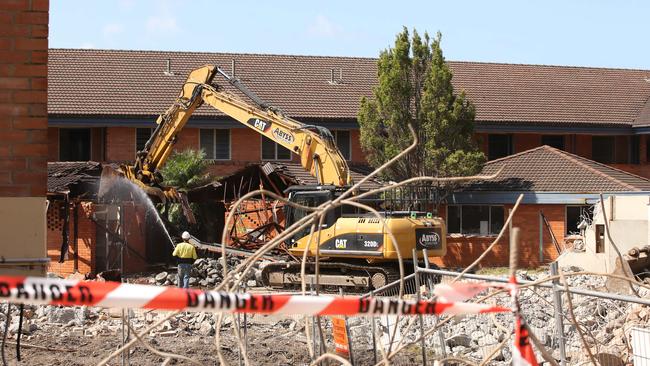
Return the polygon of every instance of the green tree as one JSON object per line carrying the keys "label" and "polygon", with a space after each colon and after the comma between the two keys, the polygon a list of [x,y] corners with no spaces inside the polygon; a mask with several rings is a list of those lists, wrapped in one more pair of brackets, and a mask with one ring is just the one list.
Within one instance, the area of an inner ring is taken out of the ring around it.
{"label": "green tree", "polygon": [[161,170],[165,185],[172,186],[182,191],[185,191],[208,183],[212,179],[206,171],[209,161],[205,159],[205,153],[201,150],[195,150],[189,149],[181,152],[174,152],[168,160]]}
{"label": "green tree", "polygon": [[473,138],[475,110],[463,91],[455,94],[452,82],[452,73],[444,58],[440,45],[441,37],[440,33],[432,40],[426,32],[422,38],[414,29],[412,37],[406,28],[396,36],[394,47],[381,51],[378,62],[378,84],[373,90],[373,98],[362,98],[358,118],[360,126],[360,141],[369,163],[375,167],[384,163],[408,147],[413,141],[407,125],[412,125],[418,137],[419,143],[415,150],[389,168],[385,174],[388,179],[399,180],[422,175],[442,177],[471,175],[479,172],[485,160],[484,154],[479,151]]}
{"label": "green tree", "polygon": [[[181,152],[174,152],[163,167],[161,173],[164,179],[163,183],[167,186],[171,186],[182,192],[186,192],[190,189],[204,185],[210,182],[213,178],[206,170],[210,162],[205,159],[205,153],[201,150],[193,150],[189,149]],[[182,210],[180,204],[175,204],[167,203],[165,207],[161,207],[161,213],[166,219],[167,224],[171,224],[171,232],[179,232],[183,230],[193,230],[195,235],[198,232],[203,230],[202,219],[201,206],[193,203],[190,206],[198,224],[191,228]]]}

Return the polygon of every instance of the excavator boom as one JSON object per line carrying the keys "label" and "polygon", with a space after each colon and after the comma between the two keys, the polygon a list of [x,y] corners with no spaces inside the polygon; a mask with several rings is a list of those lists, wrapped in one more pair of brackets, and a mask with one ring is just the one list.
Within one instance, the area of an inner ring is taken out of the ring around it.
{"label": "excavator boom", "polygon": [[[172,151],[178,135],[196,109],[204,103],[211,106],[251,129],[281,145],[299,156],[302,167],[316,178],[319,184],[342,187],[352,184],[348,166],[335,144],[333,136],[326,128],[304,124],[286,116],[278,109],[270,106],[236,80],[231,78],[216,66],[206,65],[191,72],[182,88],[180,95],[169,109],[158,117],[156,129],[142,151],[138,152],[134,166],[122,166],[123,174],[150,193],[164,199],[174,199],[177,193],[170,189],[165,189],[162,185],[162,178],[158,172],[167,160]],[[233,95],[224,91],[222,87],[211,82],[218,74],[224,77],[230,83],[251,99],[254,104],[248,103]],[[162,192],[154,192],[159,188]]]}

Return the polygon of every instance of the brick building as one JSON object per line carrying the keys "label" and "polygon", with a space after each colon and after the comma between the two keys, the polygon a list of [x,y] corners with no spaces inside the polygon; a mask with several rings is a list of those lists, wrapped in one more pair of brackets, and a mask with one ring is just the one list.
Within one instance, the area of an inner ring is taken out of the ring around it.
{"label": "brick building", "polygon": [[[302,122],[325,126],[334,132],[341,150],[351,163],[364,163],[364,156],[358,142],[359,134],[356,116],[361,96],[370,96],[372,87],[376,82],[376,59],[364,58],[213,53],[52,49],[49,56],[49,161],[67,160],[130,161],[149,136],[156,117],[170,106],[190,70],[207,63],[220,65],[264,99]],[[476,136],[481,148],[491,160],[543,145],[550,145],[580,156],[601,162],[650,178],[650,151],[646,148],[650,123],[650,70],[636,70],[465,62],[451,61],[456,91],[464,90],[476,107]],[[290,153],[208,106],[203,106],[197,110],[177,142],[176,149],[203,148],[213,162],[213,172],[223,176],[251,162],[291,159]]]}
{"label": "brick building", "polygon": [[48,148],[47,131],[47,97],[48,17],[49,5],[48,0],[5,0],[0,2],[0,128],[2,132],[2,142],[0,146],[0,231],[0,251],[3,257],[0,266],[0,274],[44,274],[47,261],[45,253],[45,207],[46,165]]}
{"label": "brick building", "polygon": [[[521,228],[520,263],[524,266],[532,267],[555,260],[566,245],[570,247],[573,234],[579,234],[578,225],[583,219],[590,217],[593,204],[598,201],[600,192],[605,195],[650,195],[650,180],[546,145],[488,162],[481,173],[488,175],[500,172],[496,178],[467,184],[449,198],[447,206],[440,212],[448,226],[448,252],[446,256],[435,261],[441,266],[466,266],[478,257],[495,238],[520,194],[524,194],[523,199],[513,220],[513,226]],[[508,264],[508,240],[507,235],[483,261],[482,265],[504,266]]]}
{"label": "brick building", "polygon": [[[48,155],[50,161],[92,160],[106,162],[131,161],[150,136],[156,117],[171,105],[190,70],[205,64],[219,65],[272,105],[279,107],[288,115],[305,123],[325,126],[333,132],[340,150],[352,165],[366,163],[359,142],[359,131],[356,115],[361,97],[371,95],[376,79],[376,59],[366,58],[178,52],[53,49],[49,53]],[[650,150],[647,145],[650,128],[650,71],[637,70],[466,62],[451,61],[456,91],[464,90],[476,107],[476,140],[492,163],[486,165],[486,170],[510,156],[519,159],[532,156],[528,150],[544,152],[549,159],[564,151],[569,153],[556,169],[563,171],[568,166],[587,171],[595,169],[617,177],[622,170],[650,178]],[[286,150],[208,106],[201,106],[176,141],[175,149],[203,149],[212,162],[211,171],[219,176],[227,175],[253,163],[271,161],[290,163],[297,160]],[[529,266],[555,258],[548,230],[538,229],[542,210],[559,243],[565,240],[568,219],[576,213],[570,207],[578,201],[582,205],[603,189],[597,185],[589,190],[566,190],[546,191],[540,184],[517,188],[526,192],[526,201],[514,223],[538,228],[528,231],[526,260]],[[479,253],[492,239],[492,233],[461,233],[450,236],[450,253],[443,261],[445,265],[462,265]],[[481,193],[468,191],[454,195],[453,205],[498,206],[494,215],[504,217],[514,202],[515,191],[495,191],[488,195],[481,189]],[[550,168],[543,166],[526,180],[540,183],[547,178],[540,173]],[[620,184],[613,192],[642,191],[647,189]],[[502,265],[507,260],[498,253],[487,262]],[[229,92],[240,94],[223,81],[215,80]],[[516,180],[525,171],[525,165],[511,177]],[[549,145],[560,150],[537,149],[541,145]],[[572,173],[566,172],[563,180],[572,181]]]}
{"label": "brick building", "polygon": [[123,194],[117,199],[111,199],[115,195],[98,199],[102,164],[94,162],[49,162],[48,167],[47,196],[49,204],[47,211],[47,253],[50,260],[48,271],[64,276],[76,272],[84,274],[115,270],[127,273],[146,271],[148,265],[160,260],[158,253],[162,252],[166,255],[172,245],[159,237],[160,225],[146,220],[156,220],[147,212],[146,207],[137,195]]}

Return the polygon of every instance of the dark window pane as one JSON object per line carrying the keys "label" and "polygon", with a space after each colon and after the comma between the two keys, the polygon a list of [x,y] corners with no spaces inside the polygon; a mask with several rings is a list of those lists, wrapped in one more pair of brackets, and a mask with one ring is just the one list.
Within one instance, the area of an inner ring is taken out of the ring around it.
{"label": "dark window pane", "polygon": [[615,159],[615,140],[614,136],[592,136],[592,159],[599,162],[608,164],[609,163],[613,163]]}
{"label": "dark window pane", "polygon": [[340,151],[346,160],[351,160],[351,155],[350,146],[351,148],[350,139],[350,131],[346,130],[337,130],[334,135],[336,140],[337,147]]}
{"label": "dark window pane", "polygon": [[565,145],[564,144],[564,135],[543,135],[542,138],[542,145],[546,145],[562,150],[564,150]]}
{"label": "dark window pane", "polygon": [[67,129],[61,128],[59,131],[59,157],[61,161],[86,161],[90,160],[91,142],[90,135],[92,130],[88,129]]}
{"label": "dark window pane", "polygon": [[222,160],[226,160],[230,159],[230,130],[226,129],[214,129],[215,137],[215,155],[214,159]]}
{"label": "dark window pane", "polygon": [[277,159],[280,160],[287,160],[291,159],[291,154],[290,150],[280,145],[276,144],[277,148]]}
{"label": "dark window pane", "polygon": [[631,136],[630,141],[630,163],[633,164],[640,164],[640,136]]}
{"label": "dark window pane", "polygon": [[461,233],[460,228],[461,223],[460,219],[461,217],[460,213],[461,209],[461,206],[449,205],[447,209],[447,229],[448,233]]}
{"label": "dark window pane", "polygon": [[268,138],[264,136],[262,136],[262,159],[265,160],[275,160],[275,145],[276,145],[273,141]]}
{"label": "dark window pane", "polygon": [[214,136],[214,130],[210,129],[200,129],[200,148],[204,151],[206,159],[215,159]]}
{"label": "dark window pane", "polygon": [[498,234],[502,228],[504,223],[504,206],[490,206],[490,234]]}
{"label": "dark window pane", "polygon": [[476,234],[487,235],[489,232],[489,206],[484,206],[464,205],[462,209],[462,234]]}
{"label": "dark window pane", "polygon": [[137,128],[136,131],[136,151],[143,151],[146,143],[149,139],[152,133],[152,129],[150,128]]}
{"label": "dark window pane", "polygon": [[646,141],[646,161],[650,162],[650,135],[645,137]]}
{"label": "dark window pane", "polygon": [[578,226],[584,219],[591,220],[593,216],[593,206],[584,205],[582,206],[566,206],[566,228],[565,233],[566,235],[575,234],[579,234]]}
{"label": "dark window pane", "polygon": [[492,160],[504,157],[512,154],[512,135],[502,134],[489,134],[488,137],[488,159]]}
{"label": "dark window pane", "polygon": [[291,160],[291,152],[286,148],[276,143],[270,139],[262,135],[262,160]]}

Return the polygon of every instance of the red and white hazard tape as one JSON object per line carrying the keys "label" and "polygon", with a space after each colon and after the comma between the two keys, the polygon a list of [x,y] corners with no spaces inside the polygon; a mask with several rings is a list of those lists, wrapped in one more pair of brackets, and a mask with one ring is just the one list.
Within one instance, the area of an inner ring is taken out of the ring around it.
{"label": "red and white hazard tape", "polygon": [[166,310],[199,311],[234,313],[246,313],[318,315],[369,315],[470,314],[496,312],[512,312],[509,308],[491,305],[459,302],[437,301],[417,301],[382,298],[374,298],[261,294],[243,294],[145,285],[127,284],[112,282],[91,282],[34,277],[18,277],[0,276],[0,301],[7,301],[15,303],[62,305],[76,306],[81,305],[105,307],[153,309]]}

